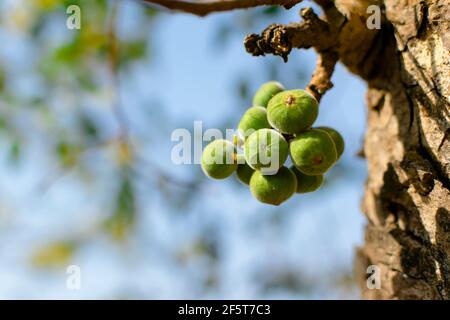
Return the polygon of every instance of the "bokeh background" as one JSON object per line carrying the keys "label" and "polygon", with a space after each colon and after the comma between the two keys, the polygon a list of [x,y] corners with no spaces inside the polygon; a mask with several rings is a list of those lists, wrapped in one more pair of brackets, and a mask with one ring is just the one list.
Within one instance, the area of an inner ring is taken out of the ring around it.
{"label": "bokeh background", "polygon": [[[269,299],[359,299],[359,293],[352,278],[354,249],[363,241],[364,220],[360,207],[366,175],[366,162],[357,156],[362,147],[365,125],[364,84],[339,65],[332,79],[335,85],[322,100],[317,124],[336,127],[346,139],[346,150],[340,162],[327,174],[325,186],[315,193],[295,196],[278,208],[258,203],[234,177],[224,181],[207,180],[198,165],[174,165],[171,160],[171,150],[177,144],[170,139],[173,129],[184,128],[193,131],[194,121],[202,121],[203,129],[235,127],[259,86],[267,80],[278,80],[288,88],[304,88],[316,64],[314,51],[293,51],[286,65],[279,57],[250,57],[241,44],[246,34],[260,31],[270,24],[298,21],[300,7],[315,5],[306,2],[289,10],[271,7],[211,15],[205,18],[169,12],[131,0],[1,0],[0,10],[0,299],[42,298],[85,299]],[[72,4],[80,5],[82,15],[81,31],[66,28],[66,7]],[[66,270],[70,264],[81,267],[81,290],[67,290]]]}

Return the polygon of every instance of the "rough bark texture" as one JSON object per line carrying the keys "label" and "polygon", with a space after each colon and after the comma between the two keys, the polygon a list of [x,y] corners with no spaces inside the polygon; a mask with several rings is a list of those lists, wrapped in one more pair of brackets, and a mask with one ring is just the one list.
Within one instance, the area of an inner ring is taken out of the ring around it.
{"label": "rough bark texture", "polygon": [[[358,252],[356,266],[360,276],[361,286],[364,298],[399,299],[450,299],[450,159],[449,126],[450,86],[450,10],[449,1],[430,0],[386,0],[385,5],[386,29],[378,35],[382,44],[377,65],[382,71],[381,75],[368,80],[369,90],[367,95],[368,113],[368,127],[365,140],[364,151],[368,161],[369,173],[363,205],[363,209],[368,219],[364,246]],[[369,290],[366,285],[366,269],[367,265],[378,265],[381,271],[381,290]]]}

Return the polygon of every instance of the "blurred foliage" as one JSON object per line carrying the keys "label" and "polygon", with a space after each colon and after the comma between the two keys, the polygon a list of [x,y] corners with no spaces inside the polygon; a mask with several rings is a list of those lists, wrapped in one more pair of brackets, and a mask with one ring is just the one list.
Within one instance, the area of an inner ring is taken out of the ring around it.
{"label": "blurred foliage", "polygon": [[77,248],[77,244],[73,241],[60,241],[51,243],[39,248],[32,257],[31,261],[34,266],[40,268],[49,268],[66,267],[70,262]]}
{"label": "blurred foliage", "polygon": [[114,240],[121,241],[127,238],[135,221],[136,217],[136,208],[134,190],[132,184],[128,175],[125,175],[122,179],[116,198],[115,208],[112,216],[105,221],[105,227],[109,233],[110,233]]}
{"label": "blurred foliage", "polygon": [[[117,12],[123,4],[119,1],[95,0],[23,0],[16,3],[1,4],[0,30],[8,34],[21,34],[35,53],[29,65],[19,72],[12,69],[4,56],[0,62],[0,134],[10,141],[10,163],[17,163],[30,143],[34,132],[42,136],[49,148],[59,167],[56,175],[60,176],[75,168],[79,171],[85,169],[83,158],[86,152],[92,150],[109,154],[113,145],[112,163],[117,165],[118,192],[112,197],[113,207],[111,214],[100,225],[114,240],[123,241],[128,237],[136,220],[135,192],[129,169],[135,165],[130,143],[129,128],[125,128],[123,119],[118,119],[121,106],[116,93],[120,91],[117,78],[121,75],[126,77],[127,69],[131,65],[148,59],[151,33],[147,31],[157,18],[157,13],[153,8],[143,7],[138,17],[141,30],[130,37],[121,37],[118,32],[119,22]],[[49,244],[38,250],[32,259],[34,265],[42,267],[66,263],[74,252],[75,243],[63,241]],[[108,108],[119,124],[117,132],[111,134],[103,132],[105,125],[100,117],[91,116],[102,109],[87,102],[95,99]],[[67,15],[66,10],[69,5],[78,5],[82,10],[82,26],[80,30],[70,30],[65,27]],[[39,90],[21,91],[14,85],[30,75],[33,75],[34,84]],[[55,28],[55,23],[61,24],[65,28]],[[24,124],[23,118],[32,120]],[[67,103],[61,104],[61,98]],[[26,126],[28,133],[23,132]]]}

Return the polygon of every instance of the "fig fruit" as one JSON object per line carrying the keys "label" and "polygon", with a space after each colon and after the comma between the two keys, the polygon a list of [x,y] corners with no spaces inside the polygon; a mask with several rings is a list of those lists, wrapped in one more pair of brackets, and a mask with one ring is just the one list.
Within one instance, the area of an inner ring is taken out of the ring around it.
{"label": "fig fruit", "polygon": [[316,99],[304,90],[288,90],[276,94],[269,102],[267,108],[267,118],[271,126],[285,134],[297,134],[311,127],[318,115],[318,103]]}
{"label": "fig fruit", "polygon": [[238,132],[240,137],[244,140],[251,134],[256,131],[260,129],[267,128],[271,128],[269,123],[267,119],[267,112],[265,108],[259,106],[255,106],[250,108],[245,112],[240,121],[238,125]]}
{"label": "fig fruit", "polygon": [[266,108],[269,101],[274,95],[278,93],[283,91],[284,89],[283,85],[280,83],[275,81],[271,81],[262,85],[258,90],[255,95],[253,99],[253,106],[260,106]]}
{"label": "fig fruit", "polygon": [[291,158],[295,166],[303,173],[307,175],[319,175],[324,173],[337,161],[337,154],[335,145],[331,137],[324,131],[316,129],[311,129],[298,135],[290,143],[290,152]]}
{"label": "fig fruit", "polygon": [[322,130],[327,132],[330,136],[335,144],[337,153],[337,158],[339,159],[343,152],[345,147],[345,143],[343,138],[341,134],[336,130],[332,128],[328,127],[317,127],[316,129]]}
{"label": "fig fruit", "polygon": [[323,175],[306,175],[299,171],[295,166],[291,166],[290,169],[295,175],[297,179],[297,187],[296,192],[299,193],[305,193],[312,192],[318,189],[322,185],[323,181]]}
{"label": "fig fruit", "polygon": [[232,142],[225,140],[214,140],[205,147],[202,154],[201,165],[203,172],[209,177],[215,179],[224,179],[228,177],[236,170],[237,166],[235,148]]}
{"label": "fig fruit", "polygon": [[249,165],[245,164],[239,164],[236,171],[237,176],[239,181],[241,182],[245,185],[249,185],[249,184],[251,177],[255,171],[255,170],[250,167]]}
{"label": "fig fruit", "polygon": [[275,175],[263,175],[261,171],[255,171],[250,180],[250,188],[251,192],[256,199],[264,203],[278,206],[279,205],[288,199],[295,193],[297,186],[296,178],[294,173],[286,167],[282,166]]}
{"label": "fig fruit", "polygon": [[275,130],[271,129],[261,129],[249,135],[244,144],[244,153],[247,164],[255,170],[262,169],[266,169],[264,174],[273,174],[283,165],[287,158],[289,151],[289,145],[283,136]]}

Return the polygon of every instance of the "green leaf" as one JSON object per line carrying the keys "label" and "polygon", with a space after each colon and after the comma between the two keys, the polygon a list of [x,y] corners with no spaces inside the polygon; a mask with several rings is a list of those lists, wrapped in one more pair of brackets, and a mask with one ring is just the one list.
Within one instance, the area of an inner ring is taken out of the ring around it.
{"label": "green leaf", "polygon": [[135,199],[134,190],[130,179],[128,176],[124,176],[121,182],[121,185],[118,192],[116,200],[116,204],[113,215],[105,221],[105,227],[112,237],[114,239],[118,241],[122,241],[127,238],[135,221],[136,211]]}
{"label": "green leaf", "polygon": [[71,167],[75,165],[81,152],[81,148],[77,145],[62,141],[61,140],[56,147],[56,151],[61,163],[64,167]]}

